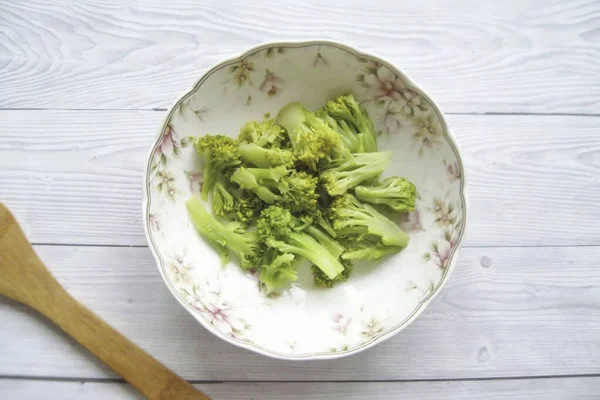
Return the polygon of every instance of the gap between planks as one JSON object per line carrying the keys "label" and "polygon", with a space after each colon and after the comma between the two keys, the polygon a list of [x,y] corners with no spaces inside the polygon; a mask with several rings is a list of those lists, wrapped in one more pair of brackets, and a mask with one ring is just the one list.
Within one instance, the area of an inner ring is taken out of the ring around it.
{"label": "gap between planks", "polygon": [[[544,375],[509,377],[485,377],[463,378],[455,378],[445,379],[441,378],[425,379],[371,380],[266,380],[196,380],[192,379],[187,381],[193,384],[213,384],[236,383],[276,384],[283,383],[337,383],[341,384],[362,383],[416,383],[439,382],[468,382],[491,381],[543,380],[550,379],[594,378],[600,377],[600,374],[564,374],[562,375]],[[106,383],[104,384],[121,383],[126,383],[123,379],[117,378],[76,378],[66,377],[7,375],[0,375],[0,380],[42,381],[55,382]]]}
{"label": "gap between planks", "polygon": [[[0,107],[0,111],[83,111],[87,112],[92,111],[101,111],[124,112],[138,111],[161,112],[166,112],[168,108],[135,108],[131,109],[119,108],[71,108],[21,107]],[[600,117],[600,113],[552,113],[530,112],[444,112],[444,115],[462,115],[466,116],[471,115],[482,116],[480,115],[493,116],[553,116],[576,117]]]}

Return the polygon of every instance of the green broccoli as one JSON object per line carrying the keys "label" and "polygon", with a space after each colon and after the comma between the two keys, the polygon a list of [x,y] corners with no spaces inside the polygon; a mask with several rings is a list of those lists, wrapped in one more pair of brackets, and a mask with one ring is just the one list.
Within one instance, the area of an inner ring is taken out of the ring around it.
{"label": "green broccoli", "polygon": [[364,240],[359,242],[349,241],[352,245],[348,245],[348,250],[341,255],[342,260],[377,260],[385,256],[396,253],[402,250],[402,247],[394,246],[386,246],[379,243],[373,243],[373,242]]}
{"label": "green broccoli", "polygon": [[260,122],[252,121],[245,124],[242,128],[238,137],[239,142],[243,144],[255,144],[260,147],[265,148],[276,148],[287,147],[288,143],[288,139],[283,128],[276,123],[274,119],[267,119]]}
{"label": "green broccoli", "polygon": [[316,209],[318,196],[317,187],[317,178],[302,171],[290,170],[282,166],[272,168],[249,168],[241,167],[236,170],[230,179],[242,188],[253,192],[261,199],[268,204],[272,204],[276,202],[285,203],[293,213],[314,213]]}
{"label": "green broccoli", "polygon": [[247,163],[262,168],[267,168],[277,166],[292,166],[295,161],[295,157],[291,150],[276,148],[264,148],[254,143],[250,143],[248,144],[240,144],[239,149],[242,160]]}
{"label": "green broccoli", "polygon": [[249,190],[253,192],[266,203],[271,204],[278,200],[284,200],[278,192],[280,186],[278,182],[291,171],[283,166],[273,168],[249,168],[241,167],[236,170],[231,177],[231,181],[237,184],[243,189]]}
{"label": "green broccoli", "polygon": [[315,285],[321,287],[326,287],[330,288],[338,283],[344,282],[348,280],[353,270],[353,266],[351,262],[347,260],[341,260],[341,261],[345,268],[338,276],[333,279],[331,279],[320,270],[316,265],[312,265],[311,268]]}
{"label": "green broccoli", "polygon": [[338,259],[330,253],[327,249],[308,234],[303,232],[299,232],[294,229],[297,226],[298,222],[287,209],[275,205],[271,205],[262,211],[257,223],[257,230],[259,239],[269,247],[274,248],[283,253],[291,253],[308,259],[320,269],[321,269],[328,278],[333,279],[337,277],[345,268]]}
{"label": "green broccoli", "polygon": [[241,195],[236,197],[234,200],[234,207],[233,214],[235,219],[245,225],[249,224],[259,216],[266,204],[257,196],[253,192],[246,190],[242,190]]}
{"label": "green broccoli", "polygon": [[318,178],[311,175],[303,171],[292,170],[290,174],[283,177],[280,182],[281,185],[280,192],[283,198],[283,201],[292,213],[296,214],[301,213],[307,214],[311,219],[311,224],[313,216],[317,209],[319,194],[317,190]]}
{"label": "green broccoli", "polygon": [[379,176],[388,167],[392,154],[391,152],[373,152],[371,153],[357,153],[352,155],[352,159],[344,161],[340,164],[329,168],[323,171],[320,178],[323,186],[331,196],[335,196],[340,195],[355,187],[364,181]]}
{"label": "green broccoli", "polygon": [[336,238],[337,235],[331,224],[327,218],[325,217],[324,212],[328,207],[324,207],[320,206],[317,210],[314,217],[314,222],[331,237]]}
{"label": "green broccoli", "polygon": [[[376,136],[372,120],[370,119],[366,110],[358,104],[352,94],[337,97],[335,100],[328,101],[325,107],[325,111],[341,125],[343,120],[347,125],[347,128],[357,135],[362,134],[361,138],[362,146],[364,152],[377,152],[377,143]],[[341,128],[346,130],[346,127]]]}
{"label": "green broccoli", "polygon": [[330,156],[332,152],[341,151],[345,148],[339,136],[325,121],[306,109],[298,103],[290,103],[281,109],[276,118],[278,123],[286,129],[293,150],[298,160],[303,163],[312,170],[317,170],[320,161]]}
{"label": "green broccoli", "polygon": [[404,247],[408,244],[409,236],[404,232],[392,221],[367,204],[363,204],[350,194],[346,194],[335,198],[327,212],[327,216],[338,237],[348,238],[352,238],[360,241],[370,236],[376,236],[384,246]]}
{"label": "green broccoli", "polygon": [[214,214],[218,216],[224,217],[225,216],[234,210],[234,197],[221,182],[216,182],[213,187],[212,202],[212,209]]}
{"label": "green broccoli", "polygon": [[203,176],[203,182],[201,194],[203,200],[207,200],[209,194],[217,179],[224,171],[241,163],[240,155],[238,146],[234,139],[223,135],[206,135],[195,139],[194,146],[197,152],[205,157],[205,162]]}
{"label": "green broccoli", "polygon": [[231,222],[227,224],[223,224],[206,211],[201,201],[198,197],[192,196],[186,202],[186,206],[192,222],[200,234],[216,247],[222,259],[227,259],[223,255],[227,248],[233,251],[237,256],[243,269],[249,269],[257,267],[259,263],[260,249],[255,232],[246,231],[238,222]]}
{"label": "green broccoli", "polygon": [[314,238],[320,244],[334,257],[339,258],[342,254],[346,250],[345,247],[328,234],[320,229],[310,224],[304,231]]}
{"label": "green broccoli", "polygon": [[367,186],[363,185],[355,187],[355,195],[359,200],[373,204],[384,205],[395,211],[400,212],[410,211],[414,210],[417,194],[415,185],[403,177],[390,177],[377,184]]}
{"label": "green broccoli", "polygon": [[294,254],[288,253],[281,253],[275,249],[269,248],[264,252],[263,259],[260,269],[260,273],[259,278],[268,294],[281,289],[293,282],[297,280],[296,258]]}
{"label": "green broccoli", "polygon": [[326,122],[333,130],[339,134],[340,138],[349,151],[353,153],[361,153],[365,152],[364,145],[364,134],[354,132],[347,123],[345,120],[337,120],[328,114],[326,109],[322,108],[315,113]]}

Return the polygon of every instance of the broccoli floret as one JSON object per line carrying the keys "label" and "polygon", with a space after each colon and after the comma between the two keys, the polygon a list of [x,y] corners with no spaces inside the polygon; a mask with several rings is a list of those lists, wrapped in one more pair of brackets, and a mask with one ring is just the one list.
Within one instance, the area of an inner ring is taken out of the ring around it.
{"label": "broccoli floret", "polygon": [[317,208],[317,212],[315,214],[314,218],[314,222],[323,230],[332,237],[336,238],[337,235],[331,224],[327,218],[326,218],[322,209],[321,208]]}
{"label": "broccoli floret", "polygon": [[195,139],[194,146],[197,152],[205,157],[205,162],[203,176],[203,183],[201,193],[202,199],[206,200],[217,179],[224,171],[241,163],[240,155],[238,145],[232,138],[222,135],[206,135]]}
{"label": "broccoli floret", "polygon": [[272,168],[247,168],[241,167],[236,170],[230,179],[242,188],[253,192],[266,203],[271,204],[278,202],[285,203],[293,213],[314,213],[316,209],[318,197],[317,186],[317,178],[302,171],[290,170],[282,166]]}
{"label": "broccoli floret", "polygon": [[292,166],[295,161],[294,154],[289,150],[277,148],[265,148],[253,143],[247,144],[240,144],[239,149],[241,157],[243,161],[261,168],[265,168],[283,165],[286,166]]}
{"label": "broccoli floret", "polygon": [[367,204],[363,204],[350,194],[346,194],[335,198],[327,212],[327,216],[338,237],[351,238],[362,240],[369,236],[375,236],[384,246],[391,246],[404,247],[408,244],[409,236],[404,232],[392,221]]}
{"label": "broccoli floret", "polygon": [[260,215],[260,213],[265,206],[265,203],[257,196],[252,191],[242,190],[241,195],[235,198],[234,207],[234,217],[240,222],[245,225],[249,224]]}
{"label": "broccoli floret", "polygon": [[266,203],[271,204],[278,200],[284,200],[278,192],[280,187],[279,183],[280,179],[291,172],[283,166],[273,168],[249,168],[241,167],[236,170],[231,177],[231,181],[236,183],[243,189],[249,190],[253,192]]}
{"label": "broccoli floret", "polygon": [[415,185],[403,177],[390,177],[377,184],[367,186],[363,185],[355,187],[355,195],[359,200],[373,204],[384,205],[395,211],[400,212],[410,211],[414,210],[417,194]]}
{"label": "broccoli floret", "polygon": [[341,119],[337,120],[328,114],[326,109],[322,107],[316,114],[326,122],[334,131],[338,133],[342,141],[351,153],[359,153],[366,152],[364,148],[363,138],[364,134],[358,133],[351,129],[347,122]]}
{"label": "broccoli floret", "polygon": [[370,119],[366,110],[358,104],[352,94],[337,97],[335,100],[329,100],[325,107],[326,112],[340,124],[344,121],[347,125],[347,129],[349,129],[357,135],[362,134],[361,140],[362,146],[364,152],[377,152],[377,143],[376,136],[372,120]]}
{"label": "broccoli floret", "polygon": [[234,205],[235,201],[233,196],[221,182],[216,182],[213,188],[212,201],[212,209],[214,214],[222,217],[228,214],[234,210]]}
{"label": "broccoli floret", "polygon": [[314,265],[311,266],[311,270],[313,274],[313,277],[315,285],[321,287],[325,287],[332,288],[335,284],[347,281],[352,273],[353,267],[352,263],[347,260],[342,260],[342,264],[344,265],[345,269],[338,276],[333,279],[331,279],[322,272],[319,268]]}
{"label": "broccoli floret", "polygon": [[321,182],[323,186],[331,196],[341,195],[364,181],[380,175],[388,166],[391,158],[392,152],[373,152],[371,153],[361,153],[353,154],[352,159],[344,161],[339,165],[326,169],[321,175]]}
{"label": "broccoli floret", "polygon": [[244,125],[241,130],[238,139],[240,143],[255,144],[258,146],[265,148],[279,148],[287,146],[287,137],[283,128],[276,123],[274,119],[267,119],[260,122],[254,121],[249,122]]}
{"label": "broccoli floret", "polygon": [[255,232],[246,231],[238,222],[233,222],[226,224],[220,222],[206,211],[201,201],[198,197],[193,196],[188,199],[186,203],[186,207],[191,218],[192,222],[200,234],[207,239],[212,244],[216,246],[221,255],[223,250],[228,248],[234,252],[237,256],[243,269],[249,269],[257,267],[259,263],[260,249]]}
{"label": "broccoli floret", "polygon": [[284,202],[291,212],[296,214],[300,213],[307,214],[311,219],[311,224],[313,216],[316,211],[319,194],[317,190],[318,178],[315,177],[303,171],[299,171],[293,170],[290,174],[283,177],[280,182],[281,185],[280,190]]}
{"label": "broccoli floret", "polygon": [[268,294],[281,289],[298,279],[297,270],[295,264],[295,255],[290,253],[280,253],[275,249],[267,249],[263,256],[263,261],[261,265],[259,278],[262,283],[267,294]]}
{"label": "broccoli floret", "polygon": [[325,121],[306,109],[300,103],[290,103],[281,109],[276,118],[278,123],[286,129],[292,148],[297,159],[312,170],[317,170],[318,163],[327,157],[331,156],[331,152],[341,151],[345,148],[339,136]]}
{"label": "broccoli floret", "polygon": [[331,279],[335,278],[345,269],[339,260],[335,257],[323,246],[307,233],[299,232],[294,229],[299,223],[288,210],[276,205],[272,205],[262,211],[257,223],[257,230],[259,239],[269,247],[274,248],[283,253],[291,253],[305,258],[309,260],[325,273],[325,275]]}

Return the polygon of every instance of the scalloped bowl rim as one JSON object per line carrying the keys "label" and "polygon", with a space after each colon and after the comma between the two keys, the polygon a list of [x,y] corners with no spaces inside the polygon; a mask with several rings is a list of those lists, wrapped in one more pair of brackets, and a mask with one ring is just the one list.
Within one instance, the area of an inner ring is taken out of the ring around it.
{"label": "scalloped bowl rim", "polygon": [[[283,360],[328,360],[346,357],[363,351],[389,339],[404,329],[414,321],[438,295],[444,288],[457,262],[457,256],[465,236],[468,219],[468,206],[466,174],[457,140],[448,125],[444,114],[438,104],[429,96],[425,90],[403,72],[393,63],[380,55],[360,50],[350,45],[332,40],[317,39],[313,40],[269,41],[252,47],[242,53],[220,61],[207,68],[189,89],[185,91],[170,105],[157,130],[154,141],[147,155],[143,178],[143,195],[142,208],[144,233],[162,279],[175,299],[185,309],[207,330],[221,339],[236,346],[271,358]],[[457,159],[462,174],[461,181],[460,197],[463,207],[463,225],[457,243],[449,255],[450,262],[436,287],[426,296],[419,303],[412,313],[400,323],[383,334],[359,346],[343,352],[318,353],[298,355],[279,353],[269,350],[254,344],[237,340],[221,333],[198,315],[198,311],[193,308],[177,295],[169,281],[161,264],[161,259],[150,236],[150,231],[148,221],[149,213],[148,178],[152,155],[174,111],[180,103],[196,91],[205,78],[225,65],[241,61],[245,58],[259,51],[273,47],[303,47],[312,45],[334,46],[359,56],[375,59],[408,82],[436,108],[441,121],[447,127],[445,135]]]}

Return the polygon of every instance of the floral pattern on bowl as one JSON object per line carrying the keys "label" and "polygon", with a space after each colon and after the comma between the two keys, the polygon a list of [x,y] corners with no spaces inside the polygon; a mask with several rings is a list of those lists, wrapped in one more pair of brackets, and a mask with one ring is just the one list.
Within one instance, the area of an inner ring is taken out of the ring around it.
{"label": "floral pattern on bowl", "polygon": [[[442,288],[455,264],[466,223],[466,192],[463,166],[456,144],[439,109],[427,94],[387,61],[335,42],[266,43],[236,58],[225,61],[212,68],[170,108],[149,155],[145,176],[143,209],[146,235],[162,276],[177,300],[208,330],[236,345],[276,358],[295,359],[340,357],[358,352],[390,337],[401,330],[420,314]],[[261,295],[255,276],[232,263],[222,268],[218,255],[197,233],[189,221],[184,202],[190,195],[199,193],[202,183],[202,166],[190,143],[190,137],[209,133],[236,136],[243,123],[277,111],[289,101],[300,101],[310,108],[316,108],[332,97],[350,91],[368,110],[378,131],[380,148],[394,150],[392,163],[386,175],[404,175],[417,184],[419,195],[415,211],[396,218],[411,238],[409,246],[399,254],[379,262],[357,264],[350,280],[331,289],[314,288],[308,266],[300,267],[298,282],[275,298]]]}

